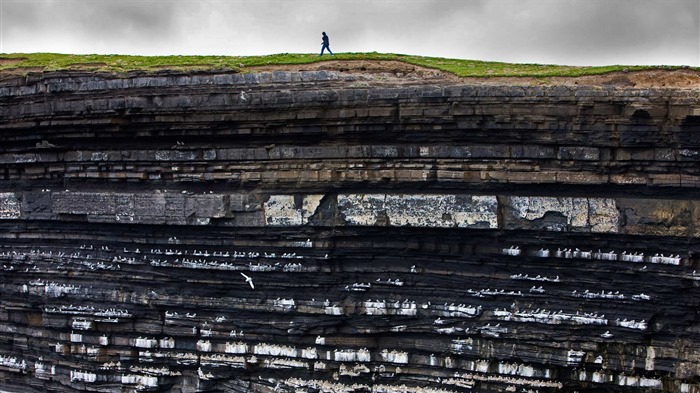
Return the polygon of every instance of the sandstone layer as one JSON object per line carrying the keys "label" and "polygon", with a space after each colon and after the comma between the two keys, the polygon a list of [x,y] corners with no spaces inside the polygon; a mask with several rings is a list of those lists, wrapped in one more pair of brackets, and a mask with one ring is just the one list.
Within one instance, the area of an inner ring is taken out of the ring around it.
{"label": "sandstone layer", "polygon": [[4,392],[155,391],[192,392],[479,392],[667,391],[687,393],[700,391],[700,259],[700,90],[675,87],[485,84],[434,75],[397,77],[322,71],[290,72],[101,75],[74,73],[45,73],[1,81],[0,96],[0,381]]}

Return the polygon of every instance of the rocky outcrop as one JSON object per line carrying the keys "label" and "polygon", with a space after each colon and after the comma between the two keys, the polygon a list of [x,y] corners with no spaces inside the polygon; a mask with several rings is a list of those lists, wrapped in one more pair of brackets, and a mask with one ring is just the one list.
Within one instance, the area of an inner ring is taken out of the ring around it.
{"label": "rocky outcrop", "polygon": [[0,85],[0,370],[3,391],[343,392],[664,391],[688,393],[700,390],[700,273],[696,273],[700,244],[700,92],[690,89],[639,89],[610,86],[547,86],[481,85],[437,79],[421,80],[325,72],[279,72],[250,74],[37,74]]}

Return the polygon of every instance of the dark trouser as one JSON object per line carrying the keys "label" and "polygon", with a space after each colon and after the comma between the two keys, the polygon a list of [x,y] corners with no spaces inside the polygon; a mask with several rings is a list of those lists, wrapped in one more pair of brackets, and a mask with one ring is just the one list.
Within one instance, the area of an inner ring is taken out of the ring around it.
{"label": "dark trouser", "polygon": [[325,49],[327,49],[330,54],[333,55],[333,54],[328,45],[322,45],[322,47],[320,55],[321,57],[323,54]]}

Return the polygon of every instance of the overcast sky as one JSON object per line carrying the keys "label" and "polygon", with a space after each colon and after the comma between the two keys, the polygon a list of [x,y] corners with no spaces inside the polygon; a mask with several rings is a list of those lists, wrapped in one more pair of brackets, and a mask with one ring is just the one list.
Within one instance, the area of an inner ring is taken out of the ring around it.
{"label": "overcast sky", "polygon": [[320,50],[321,32],[327,31],[333,52],[383,52],[526,63],[551,63],[577,65],[629,64],[679,64],[700,66],[700,0],[197,0],[0,0],[0,53],[39,52],[157,55],[178,54],[250,55],[281,53],[312,53]]}

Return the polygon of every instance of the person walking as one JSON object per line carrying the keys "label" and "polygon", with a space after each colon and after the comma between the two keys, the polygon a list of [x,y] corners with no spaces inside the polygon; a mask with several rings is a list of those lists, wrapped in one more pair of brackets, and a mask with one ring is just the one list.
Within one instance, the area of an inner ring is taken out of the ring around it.
{"label": "person walking", "polygon": [[322,47],[320,56],[322,56],[324,52],[325,49],[327,49],[330,54],[333,55],[333,54],[329,46],[329,38],[326,34],[326,32],[322,32]]}

